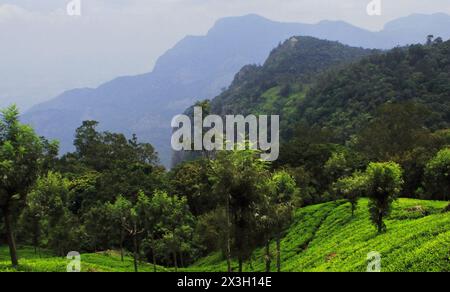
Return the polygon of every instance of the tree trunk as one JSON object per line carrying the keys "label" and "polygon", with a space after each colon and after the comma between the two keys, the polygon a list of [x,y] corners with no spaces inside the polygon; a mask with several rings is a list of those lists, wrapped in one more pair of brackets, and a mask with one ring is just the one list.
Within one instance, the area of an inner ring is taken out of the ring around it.
{"label": "tree trunk", "polygon": [[228,194],[227,196],[226,211],[227,229],[226,234],[227,232],[226,239],[227,245],[226,252],[227,262],[228,272],[230,273],[232,272],[231,261],[231,231],[230,212],[230,199]]}
{"label": "tree trunk", "polygon": [[173,258],[174,262],[175,272],[178,272],[177,259],[177,253],[175,252],[173,252]]}
{"label": "tree trunk", "polygon": [[266,272],[270,272],[271,268],[271,263],[270,246],[270,242],[271,241],[267,240],[266,245]]}
{"label": "tree trunk", "polygon": [[140,264],[142,263],[141,250],[140,242],[138,240],[137,245],[137,249],[138,259],[138,263]]}
{"label": "tree trunk", "polygon": [[15,268],[18,266],[18,262],[17,255],[16,246],[14,236],[12,229],[10,214],[8,208],[9,207],[7,207],[3,209],[4,216],[5,230],[7,237],[8,244],[9,248],[12,266]]}
{"label": "tree trunk", "polygon": [[182,267],[184,267],[184,263],[183,254],[184,253],[180,252],[180,267],[184,268]]}
{"label": "tree trunk", "polygon": [[381,212],[379,212],[378,217],[378,233],[382,233],[383,229],[383,217]]}
{"label": "tree trunk", "polygon": [[138,251],[137,238],[137,234],[135,234],[133,235],[134,251],[134,266],[135,272],[138,272]]}
{"label": "tree trunk", "polygon": [[153,264],[155,274],[157,272],[156,263],[156,257],[154,248],[152,246],[152,254]]}
{"label": "tree trunk", "polygon": [[121,262],[124,262],[124,251],[123,246],[124,236],[124,232],[122,228],[120,238],[120,248],[121,258]]}
{"label": "tree trunk", "polygon": [[277,265],[277,272],[281,272],[281,258],[280,253],[281,255],[281,242],[280,237],[281,236],[277,235],[276,242],[276,249]]}
{"label": "tree trunk", "polygon": [[238,260],[239,262],[239,271],[238,269],[239,273],[242,273],[243,269],[243,261],[241,256],[240,255]]}
{"label": "tree trunk", "polygon": [[34,252],[36,256],[38,253],[39,237],[38,224],[39,223],[34,222],[34,227],[33,240]]}

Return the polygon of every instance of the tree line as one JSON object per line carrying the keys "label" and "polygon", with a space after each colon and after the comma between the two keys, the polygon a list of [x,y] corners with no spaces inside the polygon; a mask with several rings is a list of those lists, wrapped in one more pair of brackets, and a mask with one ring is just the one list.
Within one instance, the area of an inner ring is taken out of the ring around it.
{"label": "tree line", "polygon": [[[282,271],[281,252],[281,239],[294,218],[295,209],[311,204],[334,200],[348,200],[351,212],[355,212],[359,197],[369,197],[370,218],[379,233],[386,232],[385,218],[389,215],[392,203],[407,188],[409,177],[420,171],[424,179],[414,193],[418,196],[449,199],[450,185],[448,172],[450,168],[450,150],[445,145],[446,137],[443,133],[427,132],[425,141],[434,136],[433,144],[420,144],[420,151],[431,157],[421,164],[410,165],[417,157],[411,158],[411,153],[416,153],[417,144],[400,146],[391,143],[404,122],[407,137],[421,134],[420,129],[410,126],[417,121],[406,119],[418,106],[403,104],[381,109],[380,114],[384,119],[375,119],[356,137],[353,145],[335,144],[324,130],[319,131],[302,125],[298,126],[299,133],[289,142],[282,143],[282,158],[274,164],[262,161],[258,152],[251,150],[204,153],[194,160],[184,162],[168,172],[159,165],[157,154],[150,144],[139,142],[136,136],[127,139],[123,134],[97,131],[98,122],[86,121],[76,130],[74,142],[75,151],[58,157],[58,144],[36,135],[32,128],[20,123],[18,109],[13,106],[3,111],[0,123],[0,215],[3,220],[0,228],[9,247],[12,266],[19,266],[16,243],[34,246],[38,255],[43,247],[63,257],[68,251],[95,252],[112,249],[119,250],[122,258],[127,254],[132,255],[136,272],[140,261],[151,262],[155,266],[160,265],[181,268],[214,251],[221,251],[226,262],[228,271],[242,271],[245,262],[251,259],[256,247],[265,247],[264,259],[267,271],[272,270],[274,261],[277,271]],[[394,118],[405,111],[404,120],[398,123]],[[269,245],[275,242],[276,252],[273,256]],[[380,161],[371,158],[375,150]],[[386,138],[376,139],[382,133]],[[390,127],[391,122],[399,126]]]}

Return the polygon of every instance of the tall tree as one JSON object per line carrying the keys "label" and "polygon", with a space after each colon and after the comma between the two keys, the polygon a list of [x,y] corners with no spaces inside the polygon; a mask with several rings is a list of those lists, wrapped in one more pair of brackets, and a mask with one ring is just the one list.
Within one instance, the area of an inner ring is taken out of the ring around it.
{"label": "tall tree", "polygon": [[37,179],[39,173],[43,155],[43,147],[41,139],[36,135],[31,127],[24,125],[19,122],[19,112],[16,106],[12,106],[2,111],[0,122],[0,207],[2,211],[12,264],[14,267],[18,267],[18,261],[14,236],[13,224],[14,216],[14,209],[19,203],[23,203],[29,190],[33,185]]}
{"label": "tall tree", "polygon": [[353,216],[358,204],[358,200],[366,194],[367,183],[367,179],[365,175],[360,172],[355,172],[352,176],[339,179],[333,186],[334,191],[338,194],[336,195],[348,201],[351,205],[351,211]]}
{"label": "tall tree", "polygon": [[199,159],[194,161],[185,162],[177,166],[169,172],[171,191],[172,193],[177,195],[186,197],[192,213],[197,216],[207,213],[213,210],[217,207],[217,193],[211,192],[212,184],[209,179],[208,174],[210,166],[209,160],[203,159]]}
{"label": "tall tree", "polygon": [[134,204],[122,196],[119,196],[112,207],[113,212],[120,218],[122,226],[121,226],[128,234],[132,238],[133,246],[133,250],[134,268],[135,272],[138,272],[138,268],[139,252],[138,248],[139,246],[138,241],[139,235],[145,231],[142,225],[142,221],[140,220],[139,215],[138,204],[142,207],[142,202],[143,200],[147,201],[148,200],[142,192],[138,196],[138,201],[139,203]]}
{"label": "tall tree", "polygon": [[[140,191],[137,195],[134,203],[124,197],[120,196],[116,199],[115,203],[109,206],[113,216],[119,220],[124,231],[131,237],[133,246],[134,268],[136,273],[138,271],[138,264],[140,256],[140,247],[142,242],[145,238],[144,236],[147,230],[149,230],[149,222],[151,219],[150,215],[151,207],[151,200],[144,192]],[[123,235],[121,235],[121,248],[122,250]]]}
{"label": "tall tree", "polygon": [[284,171],[280,171],[275,173],[269,181],[268,195],[265,201],[264,207],[266,211],[267,223],[266,231],[268,236],[266,242],[266,257],[268,261],[266,264],[266,271],[270,271],[270,254],[267,253],[270,249],[268,245],[270,239],[274,238],[276,243],[276,253],[277,271],[281,272],[281,237],[286,228],[292,220],[293,212],[293,203],[299,194],[299,191],[293,178],[290,174]]}
{"label": "tall tree", "polygon": [[158,164],[157,154],[153,146],[147,143],[140,143],[135,135],[129,140],[122,134],[106,132],[97,132],[98,123],[94,121],[86,121],[77,129],[74,143],[76,147],[76,153],[66,156],[66,160],[74,160],[80,164],[83,175],[87,172],[94,171],[98,173],[96,199],[102,203],[113,201],[119,193],[131,200],[141,190],[145,190],[150,193],[159,188],[162,183],[161,178],[164,171]]}
{"label": "tall tree", "polygon": [[184,252],[189,252],[191,247],[189,243],[192,243],[193,239],[194,225],[194,218],[190,212],[186,197],[170,196],[165,192],[158,191],[153,196],[151,200],[151,209],[153,212],[154,223],[156,224],[156,228],[155,232],[160,234],[160,237],[156,240],[156,244],[159,250],[163,250],[172,257],[174,267],[177,271],[179,264],[184,265],[183,256]]}
{"label": "tall tree", "polygon": [[[67,240],[67,235],[62,238],[61,234],[52,238],[52,232],[59,227],[61,218],[68,211],[67,207],[69,188],[69,181],[61,176],[61,174],[50,171],[47,175],[39,177],[33,188],[27,196],[24,210],[19,226],[31,234],[32,243],[36,250],[40,247],[40,242],[41,236],[45,237],[45,241],[49,243],[49,247],[55,247],[59,249],[62,240]],[[61,254],[65,251],[57,250]]]}
{"label": "tall tree", "polygon": [[[117,238],[114,238],[116,234],[123,230],[121,228],[117,229],[115,224],[110,223],[114,221],[113,218],[113,214],[110,209],[108,204],[102,204],[98,203],[98,205],[93,206],[83,214],[82,219],[83,226],[86,233],[86,243],[85,245],[92,249],[96,252],[100,250],[106,250],[111,247],[113,242],[117,242]],[[121,254],[122,262],[123,260],[123,251]],[[122,247],[120,244],[121,250],[122,252]]]}
{"label": "tall tree", "polygon": [[220,151],[212,166],[211,178],[214,184],[214,191],[221,195],[222,203],[226,210],[227,218],[225,225],[227,232],[227,258],[228,272],[232,271],[231,264],[232,246],[234,252],[237,256],[239,265],[239,271],[241,272],[243,268],[243,261],[250,256],[254,245],[252,234],[255,230],[256,222],[255,216],[257,208],[263,197],[262,196],[261,188],[265,185],[264,182],[269,178],[269,174],[267,170],[267,163],[261,160],[257,151],[249,150]]}
{"label": "tall tree", "polygon": [[126,229],[127,221],[129,221],[130,215],[130,210],[132,206],[131,202],[127,200],[122,196],[119,196],[114,203],[107,203],[107,207],[111,215],[112,223],[119,227],[118,237],[117,240],[119,244],[121,256],[121,261],[124,262],[124,244],[126,233]]}
{"label": "tall tree", "polygon": [[427,190],[431,193],[433,198],[436,199],[450,200],[450,148],[445,148],[438,152],[435,157],[430,160],[426,166],[425,174]]}
{"label": "tall tree", "polygon": [[377,228],[379,233],[386,231],[386,226],[383,219],[390,214],[393,201],[396,199],[400,192],[403,184],[402,173],[402,169],[397,163],[391,162],[385,163],[370,163],[366,171],[367,182],[367,194],[370,200],[369,205],[369,209],[372,222]]}

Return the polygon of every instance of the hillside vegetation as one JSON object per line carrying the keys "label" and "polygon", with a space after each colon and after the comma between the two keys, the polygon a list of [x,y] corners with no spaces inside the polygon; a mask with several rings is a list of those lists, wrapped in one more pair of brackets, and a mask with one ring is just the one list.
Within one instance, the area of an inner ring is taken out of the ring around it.
{"label": "hillside vegetation", "polygon": [[429,110],[427,125],[432,130],[448,128],[450,120],[449,98],[450,84],[450,41],[445,42],[440,38],[423,45],[419,44],[397,48],[384,52],[353,48],[336,43],[307,37],[292,37],[273,51],[263,66],[246,66],[237,74],[229,89],[211,101],[212,112],[223,114],[280,114],[282,121],[282,134],[286,141],[292,138],[292,128],[299,123],[330,129],[334,132],[335,136],[345,141],[358,132],[376,115],[376,111],[383,105],[408,101],[423,105]]}
{"label": "hillside vegetation", "polygon": [[[263,95],[271,95],[269,90],[279,87],[278,105],[288,106],[289,95],[293,92],[303,90],[301,85],[310,83],[318,74],[332,67],[356,61],[378,51],[347,46],[336,42],[322,40],[310,37],[291,37],[272,51],[268,58],[262,66],[250,65],[243,67],[227,90],[213,100],[211,105],[213,111],[222,114],[254,114],[261,111],[261,105],[271,101]],[[266,114],[275,113],[280,114],[280,107],[267,108]]]}
{"label": "hillside vegetation", "polygon": [[[432,201],[425,201],[410,199],[400,199],[394,205],[393,213],[387,221],[388,229],[387,233],[379,235],[369,221],[369,215],[367,207],[368,199],[361,199],[355,217],[351,216],[350,204],[341,202],[332,202],[307,207],[296,211],[294,222],[288,230],[282,241],[282,271],[367,271],[367,254],[373,251],[379,252],[382,257],[382,272],[398,271],[450,271],[450,214],[442,212],[448,202]],[[188,270],[192,271],[226,271],[226,263],[219,254],[215,254],[199,261]],[[245,271],[265,271],[263,249],[257,249],[253,255],[256,260],[252,263],[248,262],[244,265]],[[271,244],[272,251],[275,255],[275,245]],[[274,264],[271,270],[275,270]]]}
{"label": "hillside vegetation", "polygon": [[[292,138],[291,130],[299,120],[298,106],[305,98],[315,80],[330,69],[343,68],[373,54],[378,54],[382,51],[348,46],[337,42],[302,36],[294,36],[285,41],[272,50],[266,61],[261,65],[246,65],[236,75],[230,86],[222,93],[208,102],[207,112],[222,115],[279,115],[281,134],[288,140]],[[190,152],[175,152],[172,163],[175,165],[185,160],[193,159],[197,154]],[[193,116],[193,106],[185,111],[188,115]]]}
{"label": "hillside vegetation", "polygon": [[[394,205],[393,213],[387,221],[389,232],[379,235],[369,221],[367,206],[369,200],[361,198],[355,217],[351,216],[350,205],[342,201],[326,203],[303,208],[296,211],[294,221],[282,240],[282,271],[367,271],[367,254],[373,251],[379,252],[382,257],[382,271],[450,271],[450,215],[442,212],[448,202],[434,201],[425,201],[410,199],[400,199]],[[125,257],[125,262],[120,262],[120,253],[110,252],[82,255],[82,271],[91,272],[106,272],[110,271],[129,272],[133,271],[133,261],[131,257]],[[44,251],[37,254],[30,248],[23,248],[18,251],[21,258],[20,271],[51,271],[64,272],[69,261]],[[188,272],[226,272],[227,264],[220,253],[215,253],[200,260],[190,267],[182,270]],[[244,271],[256,271],[261,272],[265,270],[264,249],[256,249],[253,254],[253,262],[245,262]],[[8,250],[3,245],[0,249],[0,271],[13,271],[10,267]],[[140,264],[140,271],[153,272],[153,266],[149,264]],[[158,267],[157,272],[170,271],[174,269]],[[270,247],[275,255],[274,242]],[[237,263],[233,263],[233,267],[237,270]],[[274,264],[271,270],[275,270]]]}
{"label": "hillside vegetation", "polygon": [[[67,266],[70,262],[68,259],[55,256],[52,252],[45,250],[35,251],[33,248],[25,247],[20,248],[18,252],[21,263],[18,269],[13,269],[10,262],[9,253],[7,246],[0,246],[0,272],[13,272],[17,271],[22,272],[67,272]],[[120,253],[112,251],[98,253],[86,254],[81,254],[81,272],[133,272],[134,270],[133,258],[128,256],[124,257],[124,262],[121,261]],[[154,268],[153,265],[145,263],[139,263],[139,270],[143,272],[153,272]],[[166,269],[156,265],[157,272],[162,272],[167,271]]]}
{"label": "hillside vegetation", "polygon": [[[58,143],[37,135],[32,128],[21,123],[19,110],[13,105],[2,111],[0,117],[0,223],[1,244],[9,246],[11,265],[21,270],[43,263],[39,258],[28,258],[16,252],[16,245],[45,249],[60,257],[74,250],[86,254],[87,269],[108,270],[102,266],[114,266],[117,256],[109,258],[97,251],[115,250],[133,256],[133,271],[145,271],[153,267],[139,264],[145,262],[174,269],[235,271],[252,270],[301,271],[320,270],[353,271],[364,270],[367,253],[373,250],[382,253],[385,270],[448,270],[448,214],[440,213],[450,199],[450,165],[449,42],[429,36],[426,44],[399,48],[386,52],[372,51],[308,37],[292,37],[276,48],[263,66],[246,66],[237,76],[231,87],[215,100],[200,102],[206,114],[280,114],[282,136],[279,159],[273,162],[261,161],[261,152],[253,149],[209,152],[198,150],[194,161],[186,161],[167,172],[159,163],[160,156],[153,145],[141,142],[135,134],[130,140],[124,134],[101,131],[102,125],[95,121],[83,121],[74,136],[75,152],[58,156]],[[63,262],[52,257],[47,260],[56,269],[64,268]],[[402,200],[392,206],[399,196],[431,201]],[[117,270],[128,270],[130,265],[119,262]],[[361,197],[361,201],[354,217],[350,217]]]}
{"label": "hillside vegetation", "polygon": [[[157,60],[153,72],[135,76],[122,77],[109,81],[94,89],[76,89],[65,92],[49,101],[35,106],[22,116],[22,120],[33,125],[38,133],[50,139],[58,139],[61,143],[61,152],[65,153],[74,149],[72,143],[74,131],[86,117],[99,121],[105,130],[124,133],[129,137],[135,132],[145,142],[152,143],[160,154],[160,158],[164,165],[169,166],[171,152],[170,141],[170,120],[198,99],[211,98],[220,93],[221,88],[229,85],[240,68],[247,64],[259,64],[263,62],[271,50],[280,42],[294,35],[302,35],[338,41],[353,46],[369,48],[386,48],[420,42],[423,37],[430,33],[444,37],[450,37],[450,16],[445,14],[413,15],[389,22],[383,30],[374,32],[359,28],[341,21],[324,21],[316,24],[288,23],[277,22],[255,15],[247,15],[236,17],[229,17],[219,20],[205,36],[188,36],[179,41],[174,47],[166,52]],[[24,75],[21,80],[18,92],[25,90],[27,84],[33,84]],[[31,101],[36,101],[35,88],[28,88],[26,96]],[[10,104],[11,99],[5,100],[9,94],[3,94],[0,103],[2,107]],[[89,68],[76,66],[70,69],[80,68],[77,74]],[[150,67],[151,60],[141,60]],[[61,82],[54,82],[57,87],[63,86]],[[126,59],[131,56],[122,56]],[[90,69],[86,74],[92,73]]]}

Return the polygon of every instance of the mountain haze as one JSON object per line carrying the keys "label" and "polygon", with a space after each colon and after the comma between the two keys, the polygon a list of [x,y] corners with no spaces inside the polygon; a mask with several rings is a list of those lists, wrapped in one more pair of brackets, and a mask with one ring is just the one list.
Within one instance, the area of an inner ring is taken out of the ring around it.
{"label": "mountain haze", "polygon": [[385,30],[378,32],[371,32],[340,21],[323,21],[316,24],[282,23],[273,21],[254,15],[226,18],[218,21],[206,36],[189,36],[180,41],[176,46],[165,53],[157,62],[154,71],[147,74],[117,78],[94,89],[89,88],[70,90],[48,102],[35,106],[22,117],[23,121],[32,125],[41,136],[61,140],[61,152],[71,151],[75,129],[80,126],[82,121],[91,119],[99,121],[102,130],[122,132],[128,135],[136,133],[141,140],[152,143],[159,152],[163,164],[169,165],[171,153],[170,146],[170,122],[173,116],[182,112],[198,100],[215,97],[230,84],[234,76],[245,64],[261,64],[276,45],[294,35],[309,36],[336,41],[356,47],[385,49],[409,43],[424,42],[428,34],[450,38],[450,16],[443,14],[415,15],[397,20],[387,24]]}

